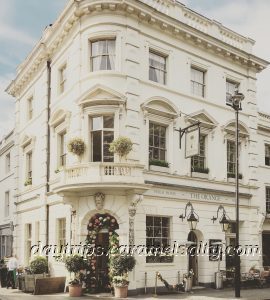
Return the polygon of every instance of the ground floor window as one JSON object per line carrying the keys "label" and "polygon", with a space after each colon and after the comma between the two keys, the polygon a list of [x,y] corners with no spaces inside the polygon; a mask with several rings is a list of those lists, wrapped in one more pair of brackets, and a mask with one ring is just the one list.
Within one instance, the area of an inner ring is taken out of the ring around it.
{"label": "ground floor window", "polygon": [[0,256],[1,258],[11,256],[12,252],[12,236],[10,235],[0,235]]}
{"label": "ground floor window", "polygon": [[262,234],[262,244],[263,262],[263,266],[267,266],[270,267],[270,232],[266,232]]}
{"label": "ground floor window", "polygon": [[166,251],[166,247],[170,246],[170,217],[150,216],[146,216],[146,243],[148,255],[147,254],[146,261],[148,263],[164,263],[173,261],[173,257],[169,255]]}

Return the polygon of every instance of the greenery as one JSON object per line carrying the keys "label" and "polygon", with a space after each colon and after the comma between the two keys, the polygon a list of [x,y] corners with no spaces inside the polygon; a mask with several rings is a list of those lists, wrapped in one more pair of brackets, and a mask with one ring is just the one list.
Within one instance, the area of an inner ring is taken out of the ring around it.
{"label": "greenery", "polygon": [[168,168],[169,167],[169,163],[167,162],[166,161],[153,159],[152,161],[151,158],[149,161],[149,165],[153,165],[157,166],[164,167]]}
{"label": "greenery", "polygon": [[29,178],[25,181],[24,186],[32,185],[32,178]]}
{"label": "greenery", "polygon": [[207,174],[209,173],[209,168],[202,168],[194,166],[191,168],[192,173],[193,172],[195,172]]}
{"label": "greenery", "polygon": [[71,281],[68,283],[71,285],[78,285],[81,283],[84,276],[83,275],[83,274],[79,271],[84,270],[87,268],[87,263],[82,256],[78,255],[74,255],[66,258],[65,262],[65,266],[67,270],[71,273],[74,273],[75,278]]}
{"label": "greenery", "polygon": [[69,142],[67,147],[69,152],[70,152],[76,155],[80,156],[85,152],[86,146],[84,142],[81,138],[77,137],[74,138],[69,141]]}
{"label": "greenery", "polygon": [[45,257],[37,256],[30,262],[30,270],[32,274],[38,274],[47,273],[48,271],[48,262],[46,258]]}
{"label": "greenery", "polygon": [[133,270],[135,266],[136,262],[135,258],[133,256],[129,255],[126,253],[122,253],[111,257],[111,267],[113,271],[113,276],[123,276],[127,273]]}
{"label": "greenery", "polygon": [[110,144],[109,152],[110,150],[110,152],[118,154],[120,158],[125,157],[132,151],[133,145],[132,140],[131,142],[130,138],[124,137],[119,137]]}
{"label": "greenery", "polygon": [[[236,176],[236,174],[234,173],[227,173],[227,178],[235,178]],[[237,178],[242,179],[243,177],[241,173],[239,173],[239,177]]]}

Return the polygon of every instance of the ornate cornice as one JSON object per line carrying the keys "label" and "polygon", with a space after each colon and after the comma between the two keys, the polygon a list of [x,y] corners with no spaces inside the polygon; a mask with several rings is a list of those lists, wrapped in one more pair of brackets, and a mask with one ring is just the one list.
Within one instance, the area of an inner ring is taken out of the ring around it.
{"label": "ornate cornice", "polygon": [[[54,24],[48,27],[44,32],[42,38],[22,64],[18,68],[16,77],[8,87],[6,91],[13,96],[18,96],[23,88],[29,83],[38,70],[40,70],[47,60],[51,60],[55,53],[70,34],[71,30],[80,18],[87,15],[102,13],[103,11],[115,13],[116,10],[130,16],[138,18],[141,22],[147,23],[173,36],[211,52],[235,63],[241,65],[254,69],[254,71],[259,72],[268,66],[268,62],[253,55],[236,46],[248,40],[252,43],[250,39],[242,37],[234,33],[220,24],[216,22],[199,15],[184,7],[182,11],[185,11],[184,17],[186,18],[184,23],[169,14],[172,8],[184,6],[173,0],[142,0],[138,1],[132,0],[78,0],[70,2]],[[218,24],[219,32],[218,37],[212,36],[205,30],[198,28],[197,23],[207,27],[212,22]],[[234,41],[230,44],[228,41]],[[192,22],[188,22],[189,18]]]}

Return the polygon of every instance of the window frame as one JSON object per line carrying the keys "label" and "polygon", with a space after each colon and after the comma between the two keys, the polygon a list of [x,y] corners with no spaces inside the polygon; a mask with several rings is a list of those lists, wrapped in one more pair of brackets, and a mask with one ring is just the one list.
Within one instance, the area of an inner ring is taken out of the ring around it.
{"label": "window frame", "polygon": [[10,215],[10,191],[5,191],[5,209],[4,214],[5,218],[8,218]]}
{"label": "window frame", "polygon": [[265,205],[266,203],[266,213],[269,214],[270,214],[270,186],[266,186],[265,193],[266,201]]}
{"label": "window frame", "polygon": [[[192,64],[190,68],[190,88],[191,94],[198,97],[205,98],[206,94],[206,70],[201,68],[197,66]],[[203,81],[202,83],[197,81],[193,80],[192,73],[194,71],[202,73],[203,77]],[[198,86],[202,87],[202,94],[198,94],[194,91],[196,90],[194,87],[195,84],[200,85]]]}
{"label": "window frame", "polygon": [[58,133],[58,167],[64,167],[66,166],[67,148],[67,132],[66,130],[62,130],[64,131]]}
{"label": "window frame", "polygon": [[[235,142],[231,140],[227,140],[226,148],[227,160],[227,177],[228,175],[228,174],[232,174],[236,175],[236,155]],[[232,147],[234,151],[232,152],[233,154],[234,159],[233,160],[235,161],[230,161],[228,160],[229,156],[228,149],[228,144],[230,144],[234,146]],[[232,168],[234,169],[234,172],[229,172],[230,168],[229,165],[232,164]]]}
{"label": "window frame", "polygon": [[[90,134],[91,152],[90,158],[91,162],[100,162],[111,163],[115,161],[114,155],[113,154],[111,155],[112,159],[112,161],[104,161],[104,132],[113,132],[113,141],[115,138],[116,133],[115,130],[115,114],[113,113],[105,113],[107,114],[103,114],[93,115],[89,116],[89,120],[90,130],[89,129]],[[94,161],[94,153],[93,144],[94,146],[93,139],[93,132],[97,132],[100,131],[101,133],[101,160],[99,161]],[[93,119],[98,118],[101,117],[102,119],[102,126],[100,129],[94,130],[93,131],[92,125]],[[113,118],[113,128],[108,128],[104,127],[104,117],[108,117],[109,116]]]}
{"label": "window frame", "polygon": [[33,173],[33,151],[31,150],[26,153],[26,180],[30,180],[31,179],[32,181]]}
{"label": "window frame", "polygon": [[[151,48],[149,48],[148,66],[148,80],[158,83],[158,84],[167,85],[167,71],[168,65],[167,67],[168,61],[168,55],[166,55]],[[163,69],[156,67],[151,65],[150,60],[151,60],[150,55],[152,54],[158,56],[163,59],[164,59],[164,64],[165,68]],[[157,81],[154,80],[150,78],[150,70],[151,68],[158,71],[163,73],[163,82]]]}
{"label": "window frame", "polygon": [[[146,215],[146,221],[145,225],[146,235],[146,247],[166,247],[170,246],[171,242],[171,231],[172,221],[170,216],[150,215]],[[147,264],[152,263],[172,263],[173,261],[173,256],[164,256],[158,254],[158,253],[155,255],[147,255],[146,258],[146,262]],[[159,228],[159,226],[155,225],[155,219],[157,219],[160,218],[161,220],[161,224],[160,229],[161,235],[159,236],[155,236],[155,231],[156,227]],[[164,239],[168,240],[166,245],[156,245],[152,242],[155,240],[159,240],[162,244]],[[149,223],[147,219],[148,218],[153,218],[153,225],[148,225]],[[167,219],[168,226],[162,226],[163,224],[163,219]],[[163,229],[167,230],[168,235],[167,236],[163,236]],[[148,228],[151,227],[152,235],[148,235]],[[150,244],[149,244],[147,240],[152,240],[151,246]]]}
{"label": "window frame", "polygon": [[228,84],[234,85],[234,90],[235,90],[239,89],[240,85],[240,82],[237,81],[229,78],[226,78],[225,85],[226,83],[226,104],[231,105],[231,103],[232,102],[228,101],[229,97],[233,96],[232,95],[232,93],[228,92],[228,88],[227,90]]}
{"label": "window frame", "polygon": [[[148,143],[149,161],[153,160],[157,160],[167,162],[167,154],[168,148],[167,150],[168,137],[167,139],[168,126],[164,124],[156,122],[149,120],[149,126]],[[165,140],[165,148],[157,147],[154,146],[154,142],[155,136],[154,131],[155,133],[155,128],[153,128],[153,136],[152,134],[153,142],[153,146],[151,145],[150,147],[150,127],[151,125],[160,127],[159,128],[159,134],[160,132],[160,129],[161,127],[165,129],[165,133],[164,137],[160,136],[160,133],[159,136],[158,134],[159,142],[159,146],[160,144],[160,138],[166,139]],[[159,158],[157,159],[154,158],[154,154],[153,153],[154,151],[151,152],[151,148],[156,149],[158,149],[159,154]],[[164,160],[162,159],[160,159],[160,151],[164,151]]]}
{"label": "window frame", "polygon": [[62,218],[57,218],[57,246],[59,247],[63,246],[64,248],[67,242],[67,236],[66,238],[67,230],[67,225],[66,218],[64,217]]}
{"label": "window frame", "polygon": [[[200,134],[199,149],[199,155],[192,156],[191,159],[191,172],[199,172],[200,174],[200,169],[205,170],[207,167],[207,149],[206,145],[207,141],[207,135],[205,134]],[[203,138],[204,150],[203,148],[204,153],[202,155],[201,142],[201,138]],[[196,170],[196,167],[193,165],[195,164],[194,161],[196,159],[198,159],[198,165]],[[200,166],[200,160],[204,161],[203,162],[203,166]]]}
{"label": "window frame", "polygon": [[29,121],[33,119],[33,103],[34,97],[32,96],[28,98],[27,99],[27,121]]}
{"label": "window frame", "polygon": [[[117,47],[116,40],[116,36],[112,36],[110,37],[106,37],[94,38],[89,40],[89,49],[90,55],[89,59],[90,63],[90,72],[107,71],[115,71],[116,69],[116,45]],[[109,54],[109,52],[105,53],[107,54],[92,55],[93,49],[92,47],[93,43],[99,42],[103,42],[101,41],[105,41],[107,50],[108,51],[108,41],[114,41],[114,54],[112,55]],[[104,56],[107,58],[106,61],[106,69],[102,69],[94,70],[93,65],[94,67],[93,60],[94,59],[99,57],[103,57]],[[108,66],[108,59],[111,55],[112,56],[114,57],[114,67],[110,69],[107,68]]]}
{"label": "window frame", "polygon": [[59,94],[63,94],[66,90],[67,76],[67,65],[66,63],[64,64],[60,67],[58,73],[59,71]]}
{"label": "window frame", "polygon": [[[270,166],[270,148],[270,144],[265,143],[265,164],[266,166]],[[267,153],[268,151],[269,153]]]}
{"label": "window frame", "polygon": [[27,264],[29,263],[31,256],[31,250],[33,234],[33,228],[32,223],[26,223],[25,226],[25,259]]}

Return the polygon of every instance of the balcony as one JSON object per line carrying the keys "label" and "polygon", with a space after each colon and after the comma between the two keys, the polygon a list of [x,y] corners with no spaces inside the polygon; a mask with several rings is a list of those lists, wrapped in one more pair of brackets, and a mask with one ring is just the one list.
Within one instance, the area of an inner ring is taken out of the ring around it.
{"label": "balcony", "polygon": [[81,164],[65,167],[60,174],[61,178],[59,182],[53,188],[54,192],[62,194],[66,192],[86,192],[90,190],[109,189],[125,191],[137,189],[140,190],[144,190],[148,189],[147,185],[144,182],[143,172],[144,166],[142,165],[126,163],[109,163],[93,162],[86,164]]}

